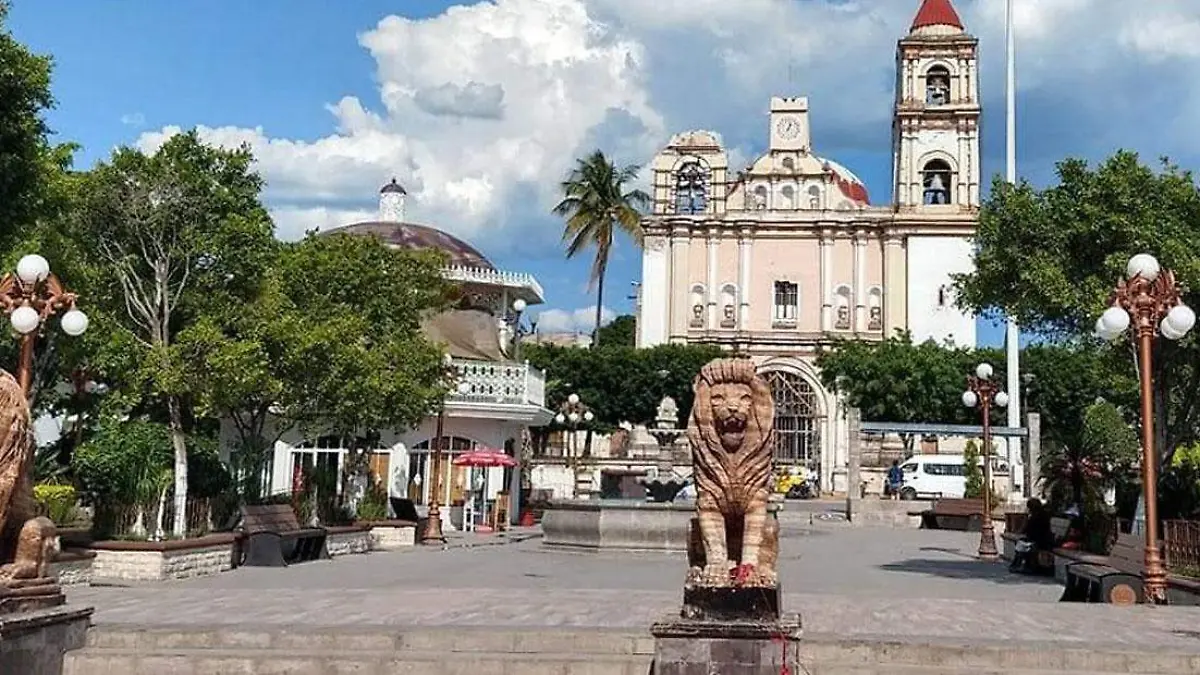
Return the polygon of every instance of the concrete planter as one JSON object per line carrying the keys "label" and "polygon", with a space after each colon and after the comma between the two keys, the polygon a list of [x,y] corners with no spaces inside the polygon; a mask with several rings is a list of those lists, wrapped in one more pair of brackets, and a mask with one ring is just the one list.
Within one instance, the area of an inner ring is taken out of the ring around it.
{"label": "concrete planter", "polygon": [[84,585],[90,583],[92,575],[92,564],[96,553],[86,550],[64,550],[58,554],[50,566],[52,575],[57,577],[60,586]]}
{"label": "concrete planter", "polygon": [[371,550],[380,550],[384,551],[401,549],[411,547],[416,544],[416,537],[417,523],[404,520],[386,520],[382,521],[367,521],[359,524],[368,528],[369,533]]}
{"label": "concrete planter", "polygon": [[689,523],[695,512],[694,503],[654,503],[629,500],[552,500],[542,520],[544,545],[589,549],[608,549],[658,551],[687,551]]}
{"label": "concrete planter", "polygon": [[364,553],[371,551],[371,538],[369,528],[363,526],[355,525],[348,526],[327,527],[327,549],[330,555],[335,557],[341,555]]}
{"label": "concrete planter", "polygon": [[103,541],[91,543],[90,549],[94,554],[91,566],[91,581],[156,581],[214,575],[232,569],[236,538],[231,532],[195,538],[155,542],[141,541]]}

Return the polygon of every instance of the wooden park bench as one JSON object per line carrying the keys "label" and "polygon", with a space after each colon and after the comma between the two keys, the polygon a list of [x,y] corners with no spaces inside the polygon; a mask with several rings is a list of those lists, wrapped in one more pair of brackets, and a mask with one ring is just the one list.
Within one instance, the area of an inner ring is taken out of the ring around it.
{"label": "wooden park bench", "polygon": [[933,529],[962,530],[976,532],[980,530],[982,525],[982,516],[984,508],[983,499],[979,498],[939,498],[934,501],[932,507],[919,513],[922,519],[922,529]]}
{"label": "wooden park bench", "polygon": [[289,504],[268,504],[264,505],[247,505],[242,507],[242,540],[243,565],[280,567],[295,562],[329,558],[326,542],[327,530],[319,527],[302,527]]}
{"label": "wooden park bench", "polygon": [[1139,535],[1120,533],[1108,556],[1099,556],[1075,553],[1073,556],[1061,549],[1055,551],[1055,556],[1068,556],[1076,559],[1065,564],[1064,592],[1059,601],[1107,603],[1119,605],[1130,605],[1144,602],[1142,578],[1144,558],[1144,542]]}

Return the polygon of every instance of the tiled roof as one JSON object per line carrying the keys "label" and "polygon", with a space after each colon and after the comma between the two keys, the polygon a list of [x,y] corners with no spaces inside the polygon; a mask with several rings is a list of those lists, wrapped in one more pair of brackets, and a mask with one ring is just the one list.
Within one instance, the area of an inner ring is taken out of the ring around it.
{"label": "tiled roof", "polygon": [[951,0],[923,0],[911,27],[913,31],[923,27],[941,25],[946,25],[964,29],[962,22]]}

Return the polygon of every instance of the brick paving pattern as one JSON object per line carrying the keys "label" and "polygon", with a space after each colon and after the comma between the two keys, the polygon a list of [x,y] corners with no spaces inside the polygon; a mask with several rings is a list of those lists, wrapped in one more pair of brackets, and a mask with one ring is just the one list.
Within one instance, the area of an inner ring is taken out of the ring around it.
{"label": "brick paving pattern", "polygon": [[[86,587],[69,590],[70,602],[96,605],[95,622],[172,625],[257,624],[336,626],[590,627],[642,631],[663,615],[678,611],[685,560],[680,556],[550,551],[535,539],[493,546],[463,546],[350,556],[280,569],[244,568],[212,577],[127,588]],[[1052,580],[1010,575],[1002,564],[982,563],[971,558],[979,535],[952,532],[859,528],[835,524],[799,525],[785,523],[780,565],[786,611],[801,611],[807,634],[878,639],[1032,643],[1156,647],[1200,652],[1200,608],[1134,608],[1056,603],[1062,589]]]}

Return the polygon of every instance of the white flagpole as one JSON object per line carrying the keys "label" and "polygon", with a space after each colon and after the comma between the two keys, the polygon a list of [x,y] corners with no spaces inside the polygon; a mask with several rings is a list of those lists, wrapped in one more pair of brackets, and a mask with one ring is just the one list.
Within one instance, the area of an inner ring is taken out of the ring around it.
{"label": "white flagpole", "polygon": [[[1016,121],[1015,98],[1016,93],[1015,40],[1013,5],[1014,0],[1006,0],[1006,181],[1015,186],[1017,178],[1016,169]],[[1006,318],[1006,331],[1005,335],[1007,384],[1009,403],[1007,411],[1007,422],[1010,427],[1024,426],[1021,419],[1021,407],[1020,344],[1020,334],[1018,325],[1012,316]],[[1016,466],[1024,464],[1021,455],[1022,443],[1018,442],[1008,445],[1010,474],[1010,485],[1014,485]],[[1036,486],[1023,486],[1029,495],[1034,493]]]}

